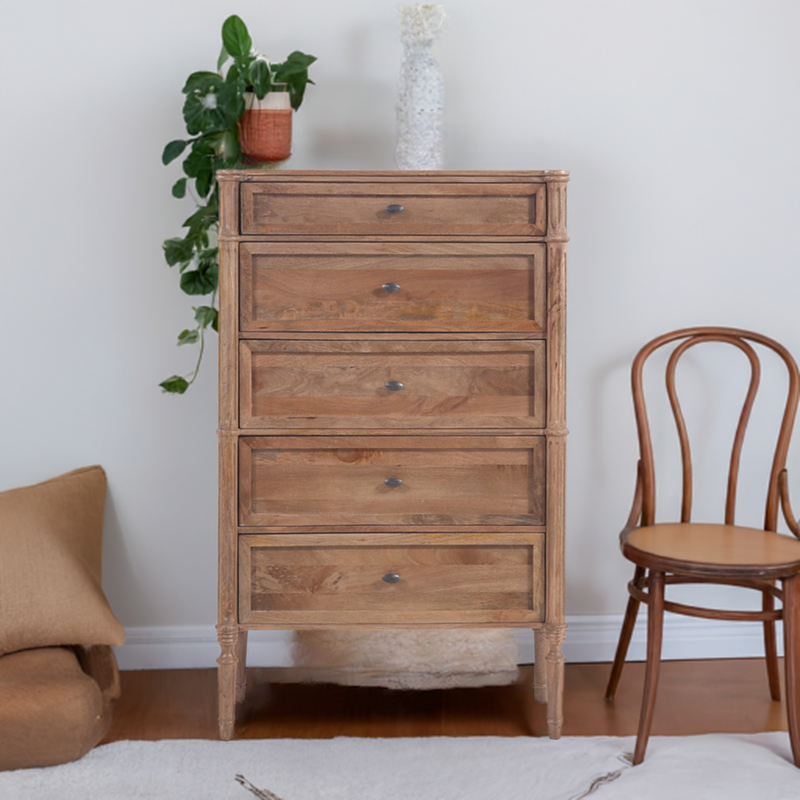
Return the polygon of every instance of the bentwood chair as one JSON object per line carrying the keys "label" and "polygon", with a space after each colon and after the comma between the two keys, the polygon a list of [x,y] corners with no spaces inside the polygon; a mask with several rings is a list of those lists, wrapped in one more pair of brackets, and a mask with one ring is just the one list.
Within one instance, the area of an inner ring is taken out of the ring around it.
{"label": "bentwood chair", "polygon": [[[645,683],[633,763],[640,764],[644,758],[653,717],[660,663],[664,611],[712,619],[763,622],[768,681],[773,700],[780,700],[779,669],[774,623],[783,619],[786,705],[791,746],[795,764],[800,767],[800,549],[800,530],[789,503],[785,463],[800,394],[800,372],[790,353],[778,343],[757,333],[722,327],[698,327],[675,331],[652,340],[639,351],[632,365],[632,389],[640,452],[635,497],[628,521],[619,538],[623,555],[635,564],[635,574],[628,586],[630,596],[606,693],[607,701],[614,698],[641,602],[648,606],[647,650]],[[687,426],[676,388],[676,371],[679,360],[689,349],[716,342],[739,349],[749,364],[749,382],[735,429],[728,471],[723,524],[692,523],[693,473]],[[777,353],[788,373],[785,402],[766,488],[766,504],[763,528],[742,527],[735,523],[737,486],[744,439],[761,378],[761,363],[754,344]],[[653,445],[644,394],[643,370],[646,360],[663,346],[672,351],[666,361],[666,390],[677,429],[682,465],[682,506],[679,522],[656,522],[656,487]],[[690,583],[717,584],[749,588],[762,593],[761,611],[732,610],[726,611],[665,600],[665,586]],[[779,505],[794,537],[777,532]],[[781,600],[781,608],[775,608],[775,599]]]}

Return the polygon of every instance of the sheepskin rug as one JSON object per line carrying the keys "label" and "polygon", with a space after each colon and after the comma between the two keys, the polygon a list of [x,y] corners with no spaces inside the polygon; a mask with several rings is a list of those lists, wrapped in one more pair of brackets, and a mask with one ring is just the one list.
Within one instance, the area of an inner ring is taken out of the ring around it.
{"label": "sheepskin rug", "polygon": [[[652,737],[644,764],[631,768],[628,755],[634,747],[634,737],[565,737],[557,741],[539,737],[467,737],[283,739],[225,741],[176,740],[115,742],[95,748],[79,761],[46,768],[0,772],[0,799],[11,800],[254,800],[254,796],[276,800],[373,800],[385,796],[397,800],[646,800],[796,800],[800,795],[800,771],[792,763],[787,733],[763,733],[747,735],[717,734],[687,737]],[[259,790],[258,796],[246,788],[248,783]]]}
{"label": "sheepskin rug", "polygon": [[293,647],[293,661],[300,680],[312,682],[418,690],[512,684],[518,677],[518,647],[514,632],[508,629],[379,629],[375,630],[308,630],[296,632]]}

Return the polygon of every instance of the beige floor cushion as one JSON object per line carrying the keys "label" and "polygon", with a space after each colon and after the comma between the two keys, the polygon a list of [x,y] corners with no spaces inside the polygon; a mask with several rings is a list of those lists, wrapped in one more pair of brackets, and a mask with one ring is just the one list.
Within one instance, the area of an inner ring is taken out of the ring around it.
{"label": "beige floor cushion", "polygon": [[104,693],[96,681],[83,671],[74,652],[67,648],[40,648],[16,652],[0,657],[0,770],[48,766],[78,759],[98,743],[107,731],[111,720],[111,704],[108,690]]}

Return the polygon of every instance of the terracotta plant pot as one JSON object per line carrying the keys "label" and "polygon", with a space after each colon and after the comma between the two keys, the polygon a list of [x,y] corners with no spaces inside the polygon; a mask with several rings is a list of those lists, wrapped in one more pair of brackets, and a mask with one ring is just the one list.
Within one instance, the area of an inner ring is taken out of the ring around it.
{"label": "terracotta plant pot", "polygon": [[243,159],[251,163],[260,163],[281,161],[286,159],[291,155],[292,117],[293,112],[290,103],[289,92],[270,92],[260,101],[255,94],[246,94],[246,109],[239,122],[240,146]]}

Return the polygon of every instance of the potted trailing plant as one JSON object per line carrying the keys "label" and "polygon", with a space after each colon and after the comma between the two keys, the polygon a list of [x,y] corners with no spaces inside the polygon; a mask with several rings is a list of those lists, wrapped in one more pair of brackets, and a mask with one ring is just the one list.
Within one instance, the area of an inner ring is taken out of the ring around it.
{"label": "potted trailing plant", "polygon": [[[181,331],[177,345],[196,344],[200,347],[194,370],[187,376],[174,375],[159,384],[164,392],[183,394],[197,377],[203,355],[205,334],[208,329],[217,330],[218,249],[216,245],[219,199],[216,171],[270,161],[269,152],[288,153],[284,144],[282,150],[242,152],[251,146],[255,128],[269,128],[268,122],[257,105],[271,94],[282,94],[280,99],[265,104],[281,106],[284,133],[288,116],[301,105],[309,79],[308,68],[317,58],[298,51],[291,53],[283,63],[273,63],[253,50],[252,40],[245,23],[233,14],[222,25],[222,48],[215,72],[195,72],[189,76],[182,91],[186,96],[182,113],[190,139],[174,139],[163,148],[162,163],[167,165],[185,153],[182,164],[185,175],[172,186],[172,196],[184,199],[193,180],[197,209],[182,225],[188,230],[184,236],[167,239],[163,244],[165,259],[170,267],[179,266],[181,290],[190,295],[207,298],[202,305],[193,308],[195,326]],[[257,112],[254,123],[252,112]]]}

